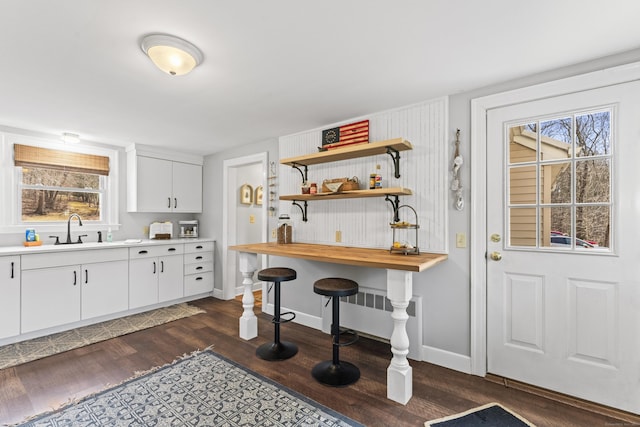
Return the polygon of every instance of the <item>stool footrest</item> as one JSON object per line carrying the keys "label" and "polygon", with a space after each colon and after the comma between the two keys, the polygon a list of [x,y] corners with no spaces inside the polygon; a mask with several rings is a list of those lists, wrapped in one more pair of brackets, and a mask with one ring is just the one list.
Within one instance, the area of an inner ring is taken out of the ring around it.
{"label": "stool footrest", "polygon": [[[295,319],[296,315],[296,313],[292,312],[285,312],[280,314],[281,317],[279,321],[274,318],[276,317],[272,318],[271,322],[275,324],[280,324],[290,322]],[[288,318],[283,319],[282,316],[290,316],[292,317]]]}
{"label": "stool footrest", "polygon": [[343,347],[352,345],[355,343],[359,340],[359,336],[357,332],[353,330],[341,330],[339,334],[340,336],[345,335],[352,335],[352,339],[348,341],[344,342],[340,342],[336,344],[334,344]]}

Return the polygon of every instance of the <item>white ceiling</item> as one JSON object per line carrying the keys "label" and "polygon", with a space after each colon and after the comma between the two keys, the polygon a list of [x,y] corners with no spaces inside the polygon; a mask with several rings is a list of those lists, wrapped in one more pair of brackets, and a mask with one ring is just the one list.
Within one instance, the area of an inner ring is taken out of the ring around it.
{"label": "white ceiling", "polygon": [[[640,47],[640,1],[634,0],[370,0],[27,0],[0,0],[0,125],[54,134],[73,131],[86,140],[121,145],[135,143],[178,148],[201,155],[322,126],[362,115],[469,90]],[[143,35],[158,32],[172,34],[188,40],[203,50],[205,61],[189,75],[173,77],[158,71],[138,46]]]}

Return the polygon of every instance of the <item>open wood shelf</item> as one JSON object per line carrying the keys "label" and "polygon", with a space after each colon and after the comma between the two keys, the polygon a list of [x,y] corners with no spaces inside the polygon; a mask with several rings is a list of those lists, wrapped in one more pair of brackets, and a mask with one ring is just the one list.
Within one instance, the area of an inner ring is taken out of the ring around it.
{"label": "open wood shelf", "polygon": [[328,193],[307,194],[285,195],[280,196],[280,200],[302,201],[315,200],[343,199],[352,198],[384,197],[387,196],[402,196],[411,195],[412,191],[409,189],[401,187],[396,187],[392,188],[387,188],[359,190],[353,190]]}
{"label": "open wood shelf", "polygon": [[287,158],[279,160],[281,164],[292,166],[306,166],[351,159],[389,153],[388,149],[395,151],[400,151],[413,150],[411,143],[401,138],[390,139],[390,140],[354,145],[306,155]]}

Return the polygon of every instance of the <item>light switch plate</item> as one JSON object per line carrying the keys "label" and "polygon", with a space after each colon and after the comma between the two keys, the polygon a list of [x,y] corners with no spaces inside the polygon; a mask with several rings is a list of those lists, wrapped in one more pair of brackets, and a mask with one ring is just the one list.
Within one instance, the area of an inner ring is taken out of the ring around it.
{"label": "light switch plate", "polygon": [[456,247],[459,248],[466,248],[467,244],[466,239],[466,234],[464,233],[456,233]]}

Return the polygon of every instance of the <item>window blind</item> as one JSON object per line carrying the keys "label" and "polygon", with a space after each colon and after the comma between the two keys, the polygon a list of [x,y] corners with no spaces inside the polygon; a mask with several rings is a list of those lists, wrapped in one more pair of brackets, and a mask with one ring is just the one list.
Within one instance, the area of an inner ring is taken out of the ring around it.
{"label": "window blind", "polygon": [[109,176],[109,157],[103,156],[79,153],[56,150],[18,144],[14,144],[14,162],[15,166],[28,167],[36,167],[75,172],[88,173]]}

